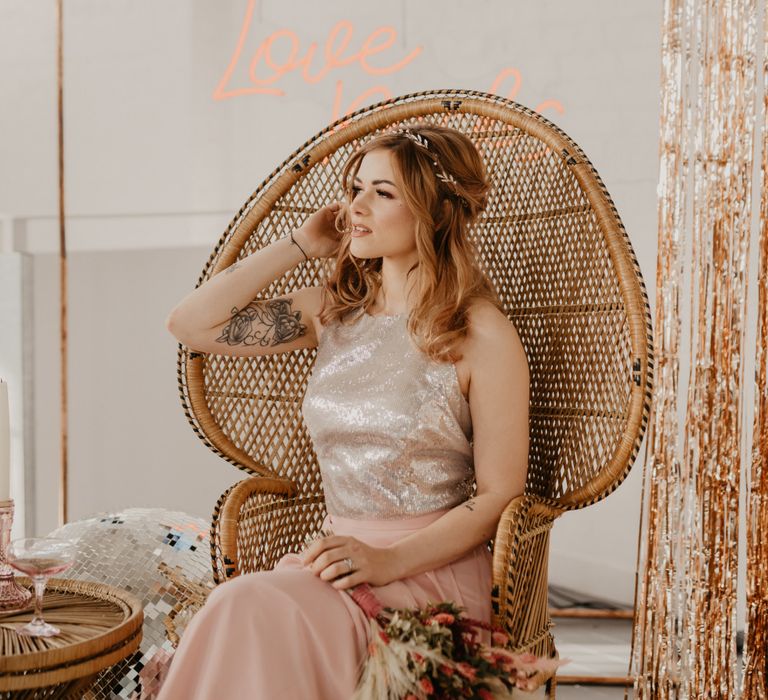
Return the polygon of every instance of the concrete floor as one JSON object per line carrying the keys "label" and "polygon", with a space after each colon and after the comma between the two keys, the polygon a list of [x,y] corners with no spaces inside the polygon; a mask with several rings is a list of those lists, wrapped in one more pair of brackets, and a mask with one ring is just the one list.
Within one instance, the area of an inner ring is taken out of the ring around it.
{"label": "concrete floor", "polygon": [[[571,658],[571,663],[560,668],[558,675],[601,676],[627,676],[628,672],[631,644],[632,620],[554,618],[553,632],[560,658]],[[633,700],[633,687],[596,685],[572,685],[558,682],[555,700],[622,700]],[[534,693],[514,693],[515,700],[544,700],[545,696],[542,689]],[[738,660],[739,671],[736,683],[740,683],[742,657],[739,653]]]}
{"label": "concrete floor", "polygon": [[[561,668],[560,675],[616,676],[627,676],[630,653],[632,624],[630,620],[607,620],[554,618],[555,625],[553,631],[557,648],[561,658],[571,658],[571,663]],[[625,696],[625,686],[569,685],[558,683],[556,695],[557,700],[623,700]],[[632,691],[630,687],[628,697],[632,699]]]}

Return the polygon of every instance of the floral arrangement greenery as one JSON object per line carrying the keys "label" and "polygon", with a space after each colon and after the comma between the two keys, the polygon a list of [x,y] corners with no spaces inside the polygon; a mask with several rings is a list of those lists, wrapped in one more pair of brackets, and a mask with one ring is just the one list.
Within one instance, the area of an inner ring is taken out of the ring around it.
{"label": "floral arrangement greenery", "polygon": [[[501,630],[466,616],[464,609],[449,601],[432,604],[416,609],[392,609],[383,607],[367,583],[351,588],[348,592],[369,618],[371,629],[371,639],[354,700],[440,700],[452,698],[471,698],[481,700],[511,698],[514,688],[529,691],[539,687],[568,660],[541,658],[529,653],[513,653],[508,650],[509,636]],[[488,630],[491,634],[492,646],[480,641],[480,630]]]}

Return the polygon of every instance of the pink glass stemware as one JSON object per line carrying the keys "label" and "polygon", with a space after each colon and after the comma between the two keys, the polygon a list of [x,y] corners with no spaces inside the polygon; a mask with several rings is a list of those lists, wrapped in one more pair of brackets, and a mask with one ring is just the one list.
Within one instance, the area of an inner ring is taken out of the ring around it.
{"label": "pink glass stemware", "polygon": [[35,609],[33,619],[26,625],[17,631],[18,634],[33,636],[54,636],[60,634],[60,629],[44,621],[42,614],[43,598],[48,578],[66,571],[75,561],[76,547],[74,542],[56,538],[27,538],[13,541],[8,550],[8,563],[15,569],[29,576],[33,582],[35,593]]}

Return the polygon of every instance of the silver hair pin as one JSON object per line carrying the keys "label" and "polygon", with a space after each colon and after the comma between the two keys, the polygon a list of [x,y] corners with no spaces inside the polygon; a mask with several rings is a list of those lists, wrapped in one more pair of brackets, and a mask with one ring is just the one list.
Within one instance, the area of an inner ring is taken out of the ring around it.
{"label": "silver hair pin", "polygon": [[406,128],[398,131],[411,140],[427,152],[430,157],[435,168],[435,174],[437,178],[448,185],[454,190],[454,194],[459,198],[465,208],[469,208],[468,202],[458,191],[459,185],[456,179],[444,170],[437,160],[437,158],[430,148],[428,140],[424,136],[417,134]]}

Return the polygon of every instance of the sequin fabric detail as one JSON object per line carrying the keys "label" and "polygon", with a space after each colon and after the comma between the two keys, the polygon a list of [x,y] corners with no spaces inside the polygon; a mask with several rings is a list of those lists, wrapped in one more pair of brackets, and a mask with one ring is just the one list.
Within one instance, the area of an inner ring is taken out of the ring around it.
{"label": "sequin fabric detail", "polygon": [[454,365],[433,361],[415,346],[407,329],[407,315],[373,316],[362,313],[349,326],[338,321],[322,329],[314,367],[307,385],[302,412],[319,461],[328,512],[346,518],[393,518],[419,514],[457,505],[470,497],[474,478],[471,417],[468,403],[461,393]]}

